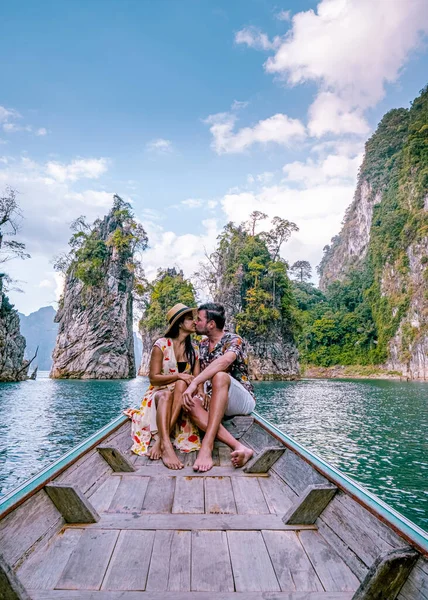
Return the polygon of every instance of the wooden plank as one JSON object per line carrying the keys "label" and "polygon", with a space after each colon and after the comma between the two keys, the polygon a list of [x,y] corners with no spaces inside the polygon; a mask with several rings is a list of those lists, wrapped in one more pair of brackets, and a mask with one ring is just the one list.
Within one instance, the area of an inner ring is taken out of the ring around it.
{"label": "wooden plank", "polygon": [[118,531],[94,531],[90,529],[85,529],[76,547],[70,557],[61,576],[56,585],[57,589],[94,590],[98,589],[101,585],[108,564],[119,533]]}
{"label": "wooden plank", "polygon": [[66,483],[52,483],[45,486],[45,490],[48,495],[67,523],[71,524],[88,523],[96,522],[101,518],[89,500],[84,495],[77,486]]}
{"label": "wooden plank", "polygon": [[231,449],[227,446],[220,446],[218,449],[220,466],[225,466],[230,467],[231,465]]}
{"label": "wooden plank", "polygon": [[237,512],[231,481],[229,477],[223,478],[222,477],[216,478],[211,477],[205,479],[205,512],[208,514],[236,514]]}
{"label": "wooden plank", "polygon": [[183,455],[182,461],[185,467],[192,467],[197,457],[197,451],[192,451],[194,452],[182,453]]}
{"label": "wooden plank", "polygon": [[304,492],[298,498],[295,502],[286,512],[283,517],[284,523],[292,524],[303,523],[307,524],[314,523],[329,503],[337,491],[337,487],[331,484],[313,484],[308,486]]}
{"label": "wooden plank", "polygon": [[215,466],[207,472],[195,472],[192,467],[185,467],[179,470],[173,470],[169,469],[163,465],[156,462],[157,463],[150,466],[139,467],[135,472],[129,473],[117,474],[113,473],[112,476],[133,477],[139,477],[144,476],[149,477],[160,476],[187,477],[242,477],[248,477],[246,478],[268,476],[268,474],[247,474],[240,468],[236,468],[232,466]]}
{"label": "wooden plank", "polygon": [[144,590],[145,588],[153,545],[155,535],[155,531],[121,531],[119,536],[105,576],[102,585],[102,589],[111,590]]}
{"label": "wooden plank", "polygon": [[119,477],[108,477],[93,494],[89,497],[91,503],[98,512],[103,512],[107,511],[110,506],[112,500],[119,485],[121,481]]}
{"label": "wooden plank", "polygon": [[132,513],[141,511],[143,504],[146,491],[149,481],[149,477],[127,478],[121,477],[119,486],[112,500],[109,508],[109,512],[126,513]]}
{"label": "wooden plank", "polygon": [[146,466],[151,464],[153,463],[147,455],[142,455],[142,456],[134,454],[132,461],[133,464],[137,469],[142,466]]}
{"label": "wooden plank", "polygon": [[259,478],[259,484],[264,496],[270,512],[274,514],[280,514],[282,515],[290,508],[297,497],[295,493],[281,480],[274,474],[267,478]]}
{"label": "wooden plank", "polygon": [[287,449],[281,458],[277,461],[273,467],[273,471],[277,474],[299,495],[306,489],[308,485],[317,484],[328,484],[330,482],[309,464],[291,450]]}
{"label": "wooden plank", "polygon": [[378,556],[393,549],[393,544],[397,547],[403,546],[403,540],[390,530],[373,515],[344,493],[339,491],[323,512],[322,519],[356,555],[369,569]]}
{"label": "wooden plank", "polygon": [[146,588],[146,592],[150,592],[150,598],[153,598],[153,592],[165,592],[168,590],[177,592],[190,590],[190,567],[191,533],[188,531],[156,531]]}
{"label": "wooden plank", "polygon": [[20,558],[38,542],[42,542],[58,531],[65,523],[63,518],[49,498],[44,490],[41,490],[31,497],[0,521],[0,547],[5,561],[13,568],[19,565]]}
{"label": "wooden plank", "polygon": [[219,467],[220,465],[219,449],[215,447],[214,446],[212,454],[213,464],[214,466]]}
{"label": "wooden plank", "polygon": [[244,444],[249,446],[258,452],[262,450],[266,447],[275,446],[283,448],[285,446],[277,440],[269,433],[258,424],[259,423],[254,422],[242,437],[240,441]]}
{"label": "wooden plank", "polygon": [[269,446],[271,447],[266,447],[250,460],[243,468],[244,472],[249,473],[267,473],[271,468],[283,454],[285,451],[285,447],[280,448]]}
{"label": "wooden plank", "polygon": [[400,592],[398,596],[398,600],[428,600],[428,568],[424,567],[427,563],[427,559],[420,557]]}
{"label": "wooden plank", "polygon": [[164,513],[170,513],[172,506],[175,489],[175,483],[176,481],[174,477],[150,477],[148,487],[144,498],[144,502],[142,508],[142,513],[155,513],[159,514]]}
{"label": "wooden plank", "polygon": [[3,600],[31,600],[30,596],[10,566],[4,560],[0,553],[0,598]]}
{"label": "wooden plank", "polygon": [[172,537],[169,575],[168,582],[168,590],[177,592],[184,591],[190,591],[190,584],[191,576],[190,572],[191,566],[191,531],[175,531]]}
{"label": "wooden plank", "polygon": [[[174,592],[162,591],[146,592],[100,591],[80,591],[76,592],[71,590],[64,591],[60,590],[44,590],[42,591],[35,591],[32,595],[33,600],[148,600],[213,600],[213,596],[212,592]],[[215,595],[215,600],[323,600],[352,600],[352,593],[346,592],[249,592],[242,593],[230,592],[217,592]]]}
{"label": "wooden plank", "polygon": [[341,557],[361,582],[363,580],[368,570],[367,566],[344,541],[338,536],[336,532],[327,525],[324,520],[322,514],[316,523],[319,532],[330,545],[339,553]]}
{"label": "wooden plank", "polygon": [[131,461],[117,448],[113,446],[103,445],[97,446],[97,450],[114,472],[131,472],[135,471],[135,468]]}
{"label": "wooden plank", "polygon": [[98,523],[86,525],[86,530],[101,529],[160,529],[199,530],[203,529],[220,530],[281,530],[285,531],[316,530],[316,525],[285,525],[280,516],[271,514],[255,515],[227,515],[205,514],[122,514],[104,513]]}
{"label": "wooden plank", "polygon": [[191,587],[192,591],[210,591],[215,592],[234,591],[234,583],[230,559],[226,532],[222,531],[194,531],[192,534],[192,552]]}
{"label": "wooden plank", "polygon": [[295,532],[263,531],[262,534],[268,550],[274,569],[282,591],[320,591],[324,589],[314,569]]}
{"label": "wooden plank", "polygon": [[204,482],[203,478],[193,477],[190,476],[177,478],[176,483],[174,498],[172,509],[172,513],[185,513],[189,514],[200,513],[204,513]]}
{"label": "wooden plank", "polygon": [[103,458],[94,449],[80,459],[73,465],[52,481],[55,483],[70,483],[78,486],[82,493],[89,496],[90,493],[99,487],[113,471]]}
{"label": "wooden plank", "polygon": [[84,529],[68,528],[54,537],[42,548],[36,552],[32,553],[29,558],[25,561],[17,573],[24,586],[30,589],[45,589],[54,588],[67,562],[78,543]]}
{"label": "wooden plank", "polygon": [[303,531],[298,533],[301,542],[318,576],[322,583],[325,590],[330,591],[355,591],[359,586],[359,581],[337,553],[329,546],[318,532]]}
{"label": "wooden plank", "polygon": [[236,416],[231,419],[227,419],[222,423],[227,430],[232,434],[235,439],[240,439],[248,430],[254,422],[254,418],[250,416]]}
{"label": "wooden plank", "polygon": [[227,535],[235,584],[235,588],[237,592],[259,591],[280,591],[280,587],[277,580],[273,567],[260,531],[228,531]]}
{"label": "wooden plank", "polygon": [[257,478],[246,479],[248,478],[238,477],[240,478],[232,478],[232,485],[238,514],[261,514],[270,512],[265,500]]}
{"label": "wooden plank", "polygon": [[354,596],[352,600],[381,600],[386,597],[390,600],[394,600],[403,586],[409,575],[419,555],[416,551],[408,548],[396,549],[378,558],[368,572],[366,578],[361,584]]}

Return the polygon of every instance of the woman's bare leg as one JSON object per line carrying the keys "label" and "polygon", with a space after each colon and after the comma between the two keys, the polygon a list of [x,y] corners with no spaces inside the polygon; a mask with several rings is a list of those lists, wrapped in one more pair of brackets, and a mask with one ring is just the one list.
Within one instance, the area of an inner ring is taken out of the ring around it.
{"label": "woman's bare leg", "polygon": [[159,435],[159,445],[157,441],[152,450],[150,457],[154,459],[160,451],[160,457],[165,465],[169,468],[174,470],[183,468],[183,465],[176,455],[172,446],[170,439],[170,429],[172,402],[173,402],[172,393],[166,390],[163,390],[155,394],[155,399],[157,407],[157,412],[156,417]]}
{"label": "woman's bare leg", "polygon": [[187,385],[183,380],[178,380],[175,384],[174,389],[173,400],[171,412],[170,425],[170,432],[172,431],[177,421],[181,411],[183,407],[182,402],[182,393],[187,389]]}

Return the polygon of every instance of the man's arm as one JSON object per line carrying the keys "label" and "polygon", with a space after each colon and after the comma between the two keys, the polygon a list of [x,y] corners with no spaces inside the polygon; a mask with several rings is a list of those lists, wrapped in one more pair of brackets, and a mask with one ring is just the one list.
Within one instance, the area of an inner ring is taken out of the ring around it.
{"label": "man's arm", "polygon": [[193,396],[194,396],[199,385],[212,378],[216,373],[227,370],[230,365],[235,361],[237,354],[233,351],[227,351],[224,355],[216,359],[196,377],[192,381],[183,394],[183,403],[186,408],[191,408],[194,404]]}

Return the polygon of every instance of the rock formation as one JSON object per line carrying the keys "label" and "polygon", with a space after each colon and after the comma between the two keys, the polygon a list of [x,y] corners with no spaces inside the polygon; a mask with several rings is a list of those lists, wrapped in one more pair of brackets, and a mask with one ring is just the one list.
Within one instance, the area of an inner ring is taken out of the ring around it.
{"label": "rock formation", "polygon": [[410,379],[428,380],[428,297],[427,293],[428,269],[428,155],[427,151],[428,119],[428,88],[425,88],[409,109],[392,110],[384,116],[377,130],[367,144],[354,199],[346,214],[342,230],[325,249],[325,253],[319,268],[320,276],[320,288],[324,291],[335,281],[343,282],[352,270],[357,270],[363,274],[365,300],[372,313],[378,335],[379,353],[385,368],[399,372]]}
{"label": "rock formation", "polygon": [[21,313],[19,313],[21,331],[26,340],[25,359],[31,359],[34,355],[38,347],[37,356],[33,363],[34,366],[38,366],[38,369],[44,371],[50,371],[52,364],[52,353],[54,349],[58,330],[58,324],[54,322],[56,311],[52,306],[47,306],[41,308],[27,316]]}
{"label": "rock formation", "polygon": [[22,381],[27,379],[27,374],[29,361],[24,360],[24,354],[26,343],[25,339],[20,332],[20,322],[18,313],[9,302],[7,296],[3,294],[1,289],[2,281],[0,277],[0,300],[1,304],[0,311],[0,381],[5,382],[10,381]]}
{"label": "rock formation", "polygon": [[113,208],[102,221],[96,221],[91,231],[80,237],[84,240],[77,252],[72,253],[72,259],[67,269],[64,293],[55,320],[59,324],[58,335],[53,355],[53,364],[50,376],[54,378],[113,379],[136,377],[133,332],[133,301],[134,273],[133,256],[136,242],[146,246],[147,240],[143,228],[138,229],[126,204],[116,196]]}

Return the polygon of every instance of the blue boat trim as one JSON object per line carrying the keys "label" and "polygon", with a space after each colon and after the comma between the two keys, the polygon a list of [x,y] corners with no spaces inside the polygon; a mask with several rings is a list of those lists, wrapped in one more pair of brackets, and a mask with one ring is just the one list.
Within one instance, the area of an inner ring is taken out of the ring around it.
{"label": "blue boat trim", "polygon": [[388,524],[396,531],[401,534],[411,543],[418,547],[424,554],[428,554],[428,534],[386,503],[349,477],[321,458],[304,447],[266,420],[260,414],[253,412],[252,414],[260,425],[290,448],[304,458],[312,465],[330,480],[359,501],[364,505],[372,512],[376,513],[384,522]]}
{"label": "blue boat trim", "polygon": [[40,488],[76,461],[82,455],[88,450],[116,429],[128,421],[128,417],[124,415],[115,419],[106,425],[44,469],[36,474],[31,478],[12,490],[0,500],[0,518],[7,514],[14,505],[21,503],[36,490]]}

